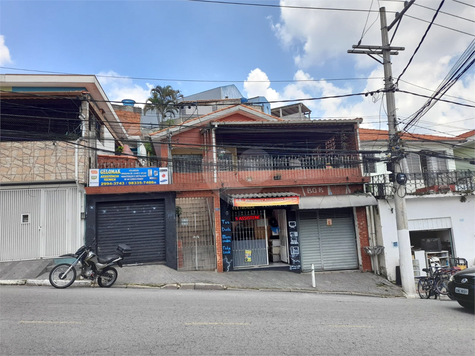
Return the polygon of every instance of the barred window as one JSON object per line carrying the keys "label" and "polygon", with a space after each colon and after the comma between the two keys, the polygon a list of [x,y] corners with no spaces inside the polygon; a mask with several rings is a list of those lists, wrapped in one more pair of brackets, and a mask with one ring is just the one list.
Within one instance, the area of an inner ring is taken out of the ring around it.
{"label": "barred window", "polygon": [[202,155],[190,154],[184,154],[182,155],[173,155],[173,168],[175,173],[193,173],[202,172],[203,159]]}

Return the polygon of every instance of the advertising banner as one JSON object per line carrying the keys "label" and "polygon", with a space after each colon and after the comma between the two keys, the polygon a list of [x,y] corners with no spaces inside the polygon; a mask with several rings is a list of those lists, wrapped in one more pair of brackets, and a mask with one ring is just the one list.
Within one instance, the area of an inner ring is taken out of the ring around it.
{"label": "advertising banner", "polygon": [[299,205],[299,196],[294,196],[292,197],[286,197],[264,198],[249,198],[245,199],[237,198],[233,199],[233,205],[236,207],[245,207],[268,206],[292,205]]}
{"label": "advertising banner", "polygon": [[89,172],[89,187],[110,186],[120,186],[143,185],[151,185],[168,184],[168,168],[149,167],[149,168],[120,168],[102,169],[91,169]]}

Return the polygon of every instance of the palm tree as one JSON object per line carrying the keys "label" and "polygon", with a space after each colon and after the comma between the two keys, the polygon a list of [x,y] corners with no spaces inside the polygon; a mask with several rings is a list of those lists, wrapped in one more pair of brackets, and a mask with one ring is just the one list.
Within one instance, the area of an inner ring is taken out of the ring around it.
{"label": "palm tree", "polygon": [[160,122],[164,122],[169,115],[172,119],[178,111],[178,107],[176,105],[179,99],[183,97],[180,90],[175,90],[169,85],[163,87],[158,85],[156,87],[151,89],[151,96],[148,98],[144,107],[144,115],[149,111],[156,111],[158,120]]}

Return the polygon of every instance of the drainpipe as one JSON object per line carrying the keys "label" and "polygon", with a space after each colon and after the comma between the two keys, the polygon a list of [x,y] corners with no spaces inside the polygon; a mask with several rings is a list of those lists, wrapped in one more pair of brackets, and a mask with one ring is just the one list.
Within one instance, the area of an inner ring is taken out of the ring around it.
{"label": "drainpipe", "polygon": [[[373,247],[377,245],[377,243],[375,233],[375,224],[373,207],[371,206],[367,206],[366,209],[367,221],[369,237],[370,247]],[[371,255],[372,269],[373,272],[378,275],[380,274],[379,268],[378,257],[377,255]]]}
{"label": "drainpipe", "polygon": [[211,131],[212,137],[212,144],[213,164],[213,180],[215,184],[217,181],[217,155],[216,140],[215,131],[217,127],[217,124],[214,123],[213,126],[214,126]]}
{"label": "drainpipe", "polygon": [[[370,214],[371,226],[373,242],[375,247],[377,244],[376,228],[376,224],[374,214],[374,207],[372,206],[369,207]],[[381,274],[379,264],[379,255],[375,255],[375,264],[376,274],[380,275]]]}

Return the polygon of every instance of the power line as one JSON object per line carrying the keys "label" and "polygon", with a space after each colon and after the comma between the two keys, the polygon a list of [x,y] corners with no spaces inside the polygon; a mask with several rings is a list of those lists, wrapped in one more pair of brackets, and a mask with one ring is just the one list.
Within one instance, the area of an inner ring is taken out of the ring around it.
{"label": "power line", "polygon": [[[218,80],[196,79],[184,79],[162,78],[143,77],[123,76],[115,75],[93,74],[95,76],[99,78],[124,79],[154,81],[177,82],[186,82],[209,83],[240,83],[244,82],[253,83],[264,83],[268,82],[277,83],[288,83],[311,82],[322,82],[345,81],[375,80],[380,80],[384,77],[351,78],[334,78],[312,79],[290,79],[268,80],[249,80],[245,79],[237,80]],[[1,69],[16,70],[21,71],[50,74],[71,75],[88,75],[86,74],[78,74],[62,72],[48,71],[18,68],[10,67],[0,66]]]}
{"label": "power line", "polygon": [[[440,11],[440,13],[445,15],[450,16],[467,21],[474,23],[475,23],[475,20],[474,20],[457,15],[449,13],[442,11]],[[423,8],[428,9],[433,11],[437,11],[437,9],[434,9],[430,7],[418,4],[419,3],[414,3],[414,5]]]}
{"label": "power line", "polygon": [[446,77],[426,103],[415,113],[409,117],[409,121],[403,129],[405,131],[430,110],[445,93],[456,83],[458,79],[466,73],[475,62],[475,40],[473,40],[458,60],[452,69],[451,69]]}
{"label": "power line", "polygon": [[403,70],[402,72],[397,79],[395,84],[397,88],[399,80],[404,74],[409,66],[411,64],[414,57],[420,48],[427,35],[427,34],[435,20],[441,8],[445,1],[446,0],[442,0],[438,8],[431,21],[431,22],[425,32],[420,41],[406,66]]}
{"label": "power line", "polygon": [[[475,108],[475,105],[473,105],[462,103],[452,101],[439,98],[435,100],[438,101],[452,104],[462,106],[471,108]],[[425,98],[431,99],[433,97],[425,95],[411,92],[399,89],[396,89],[397,92],[408,94]]]}
{"label": "power line", "polygon": [[[314,7],[310,6],[308,7],[304,6],[284,5],[264,4],[256,3],[234,2],[227,1],[207,0],[188,0],[186,1],[194,2],[214,4],[228,5],[249,6],[258,7],[281,8],[297,9],[314,10],[334,11],[357,12],[368,12],[368,10],[361,9],[340,8],[324,7]],[[369,10],[371,12],[379,12],[376,10]]]}
{"label": "power line", "polygon": [[458,0],[452,0],[455,2],[471,7],[475,8],[475,5],[466,3]]}

